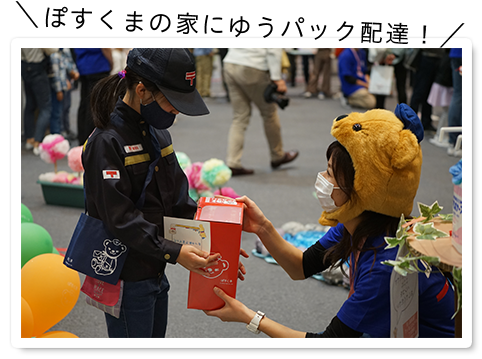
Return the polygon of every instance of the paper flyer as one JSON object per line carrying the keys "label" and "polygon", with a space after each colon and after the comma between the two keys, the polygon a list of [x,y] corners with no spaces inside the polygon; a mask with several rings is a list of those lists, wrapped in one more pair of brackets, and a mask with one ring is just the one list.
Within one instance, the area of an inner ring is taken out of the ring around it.
{"label": "paper flyer", "polygon": [[187,245],[191,245],[199,249],[210,253],[211,245],[211,230],[209,222],[184,219],[178,218],[168,217],[164,216],[164,237],[167,239],[180,244]]}

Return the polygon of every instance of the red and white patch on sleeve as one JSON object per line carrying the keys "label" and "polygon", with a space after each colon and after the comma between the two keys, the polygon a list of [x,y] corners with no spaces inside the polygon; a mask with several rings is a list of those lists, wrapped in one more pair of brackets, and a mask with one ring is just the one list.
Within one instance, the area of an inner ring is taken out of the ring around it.
{"label": "red and white patch on sleeve", "polygon": [[126,153],[137,152],[144,150],[142,144],[137,144],[135,145],[130,145],[124,146]]}
{"label": "red and white patch on sleeve", "polygon": [[104,170],[102,171],[103,175],[103,178],[106,179],[120,179],[120,172],[117,170]]}

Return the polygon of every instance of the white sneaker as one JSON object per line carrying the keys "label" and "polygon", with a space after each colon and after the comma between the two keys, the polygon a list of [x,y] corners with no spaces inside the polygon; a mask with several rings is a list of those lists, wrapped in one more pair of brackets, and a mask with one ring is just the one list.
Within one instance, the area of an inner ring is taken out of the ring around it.
{"label": "white sneaker", "polygon": [[307,91],[303,93],[303,97],[307,98],[311,98],[312,97],[312,93],[308,91]]}
{"label": "white sneaker", "polygon": [[452,147],[452,146],[448,148],[447,153],[450,156],[458,157],[462,157],[462,149],[455,150],[455,147]]}
{"label": "white sneaker", "polygon": [[325,96],[321,91],[318,95],[318,99],[323,100],[325,99]]}
{"label": "white sneaker", "polygon": [[33,150],[33,154],[37,156],[41,153],[40,152],[38,145],[37,147],[34,147]]}
{"label": "white sneaker", "polygon": [[437,139],[439,138],[434,137],[434,138],[429,139],[429,142],[434,145],[438,147],[448,148],[452,145],[447,141],[443,141],[441,142]]}
{"label": "white sneaker", "polygon": [[351,108],[347,101],[347,100],[343,94],[340,98],[341,106],[344,108]]}

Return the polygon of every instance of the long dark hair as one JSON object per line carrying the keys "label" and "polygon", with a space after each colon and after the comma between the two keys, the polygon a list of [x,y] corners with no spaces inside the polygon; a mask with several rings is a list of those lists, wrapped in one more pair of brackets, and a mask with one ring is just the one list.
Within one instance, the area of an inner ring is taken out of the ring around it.
{"label": "long dark hair", "polygon": [[[398,227],[399,218],[392,217],[374,212],[370,211],[364,211],[361,215],[361,220],[354,232],[352,237],[345,228],[342,240],[328,250],[324,258],[324,263],[331,263],[332,268],[340,267],[343,263],[349,259],[351,253],[358,251],[363,251],[374,250],[375,254],[374,263],[376,258],[376,248],[369,245],[369,239],[381,235],[393,235]],[[355,170],[349,152],[337,141],[331,143],[326,152],[327,160],[332,159],[332,170],[336,181],[344,193],[351,199],[356,198],[357,194],[354,185]],[[367,246],[363,245],[367,242]]]}
{"label": "long dark hair", "polygon": [[111,75],[98,81],[93,88],[91,95],[91,108],[94,124],[97,128],[104,128],[110,123],[110,115],[114,109],[116,103],[119,97],[123,97],[128,90],[133,90],[138,83],[142,82],[146,88],[148,90],[154,94],[160,91],[155,84],[148,80],[140,76],[128,67],[125,67],[125,77],[123,78],[117,74]]}

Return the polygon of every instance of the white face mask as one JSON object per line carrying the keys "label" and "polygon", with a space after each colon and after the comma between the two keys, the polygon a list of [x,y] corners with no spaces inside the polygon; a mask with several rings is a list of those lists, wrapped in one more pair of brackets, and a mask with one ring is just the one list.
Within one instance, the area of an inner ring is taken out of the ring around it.
{"label": "white face mask", "polygon": [[334,189],[340,189],[340,187],[336,187],[331,183],[323,176],[321,172],[317,174],[317,179],[315,185],[316,194],[324,211],[329,212],[333,211],[339,208],[335,204],[334,200],[331,196]]}

